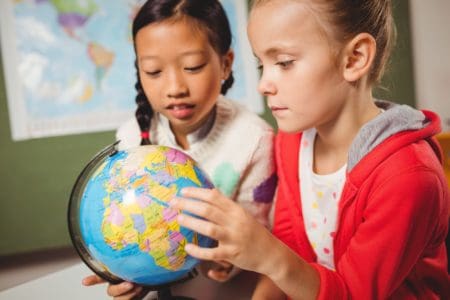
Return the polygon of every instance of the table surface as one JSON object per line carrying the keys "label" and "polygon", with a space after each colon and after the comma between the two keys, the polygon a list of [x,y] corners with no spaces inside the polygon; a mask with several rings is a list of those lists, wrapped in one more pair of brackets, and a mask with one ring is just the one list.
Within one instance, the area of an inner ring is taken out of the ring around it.
{"label": "table surface", "polygon": [[[81,285],[81,279],[93,272],[84,265],[80,263],[57,272],[49,274],[37,279],[0,292],[0,300],[51,300],[55,299],[76,300],[82,299],[87,300],[103,300],[112,299],[106,295],[106,284],[99,285],[91,287],[85,287]],[[200,274],[188,281],[177,285],[171,288],[172,295],[177,296],[184,296],[191,297],[197,300],[224,300],[232,299],[239,300],[250,299],[256,280],[256,274],[248,272],[242,272],[228,282],[224,283],[219,283],[206,278]],[[144,299],[153,299],[149,296]]]}

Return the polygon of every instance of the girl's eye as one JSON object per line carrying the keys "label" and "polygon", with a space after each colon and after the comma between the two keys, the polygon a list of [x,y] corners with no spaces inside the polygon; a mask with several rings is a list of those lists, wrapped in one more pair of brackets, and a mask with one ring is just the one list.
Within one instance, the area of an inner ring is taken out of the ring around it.
{"label": "girl's eye", "polygon": [[262,71],[263,69],[263,65],[262,64],[258,64],[257,67],[258,70]]}
{"label": "girl's eye", "polygon": [[206,66],[206,62],[205,64],[197,65],[199,66],[190,67],[186,67],[185,70],[189,72],[194,72],[192,73],[199,71]]}
{"label": "girl's eye", "polygon": [[294,60],[287,60],[285,61],[281,61],[276,63],[276,65],[278,65],[282,67],[283,68],[287,68],[291,66],[292,64],[293,66]]}
{"label": "girl's eye", "polygon": [[161,72],[162,71],[158,70],[156,71],[145,71],[145,74],[150,75],[148,76],[154,77],[158,76]]}

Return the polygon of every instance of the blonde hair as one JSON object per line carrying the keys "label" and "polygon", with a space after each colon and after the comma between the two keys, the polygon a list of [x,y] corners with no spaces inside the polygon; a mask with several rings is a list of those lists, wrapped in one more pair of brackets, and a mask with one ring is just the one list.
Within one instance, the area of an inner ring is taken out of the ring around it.
{"label": "blonde hair", "polygon": [[[395,40],[396,34],[392,13],[392,7],[391,0],[361,0],[357,1],[353,0],[290,0],[295,1],[304,2],[310,5],[327,14],[325,21],[334,26],[331,30],[328,28],[324,28],[326,32],[332,32],[334,40],[344,43],[350,40],[359,33],[368,33],[372,35],[376,42],[376,55],[368,78],[370,83],[379,83],[384,73]],[[252,0],[252,9],[258,6],[274,0]],[[322,14],[317,14],[319,18],[323,19]]]}

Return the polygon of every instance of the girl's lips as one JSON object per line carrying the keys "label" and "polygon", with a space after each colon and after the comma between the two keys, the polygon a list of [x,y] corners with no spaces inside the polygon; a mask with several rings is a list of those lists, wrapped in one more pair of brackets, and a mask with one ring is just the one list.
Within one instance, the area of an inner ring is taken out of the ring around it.
{"label": "girl's lips", "polygon": [[288,111],[288,108],[284,107],[270,106],[271,111],[273,116],[276,117],[280,118],[283,117],[284,113]]}
{"label": "girl's lips", "polygon": [[195,113],[194,109],[196,105],[191,104],[187,104],[181,103],[183,104],[172,104],[166,107],[168,111],[174,118],[179,119],[185,119],[190,117]]}
{"label": "girl's lips", "polygon": [[276,111],[285,110],[288,108],[284,107],[271,106],[270,108],[272,111]]}

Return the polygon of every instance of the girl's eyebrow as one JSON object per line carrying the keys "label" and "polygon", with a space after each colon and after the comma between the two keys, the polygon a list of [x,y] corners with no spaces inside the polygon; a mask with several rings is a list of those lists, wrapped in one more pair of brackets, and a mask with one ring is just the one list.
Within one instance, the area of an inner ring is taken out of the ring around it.
{"label": "girl's eyebrow", "polygon": [[157,56],[147,55],[143,56],[142,55],[139,59],[140,61],[144,60],[148,60],[157,59]]}
{"label": "girl's eyebrow", "polygon": [[[199,50],[188,50],[190,51],[183,52],[182,51],[181,56],[188,56],[203,55],[207,56],[207,51]],[[140,60],[148,60],[157,59],[160,57],[153,55],[142,55],[144,56],[140,57]]]}
{"label": "girl's eyebrow", "polygon": [[275,55],[281,52],[281,49],[277,47],[273,47],[271,48],[270,48],[266,50],[265,51],[264,53],[269,56],[274,55]]}
{"label": "girl's eyebrow", "polygon": [[190,51],[181,52],[182,56],[199,55],[206,55],[207,53],[207,51],[201,50],[188,50]]}
{"label": "girl's eyebrow", "polygon": [[[264,51],[263,54],[268,56],[272,56],[277,54],[278,53],[282,51],[279,48],[275,47],[271,48],[270,48]],[[260,58],[253,52],[254,57],[258,59],[259,60]]]}
{"label": "girl's eyebrow", "polygon": [[[292,54],[297,52],[299,50],[294,46],[289,45],[283,46],[283,44],[280,48],[280,46],[274,46],[264,50],[263,54],[267,56],[275,56],[281,53],[290,53]],[[258,58],[258,57],[255,53],[254,56]]]}

